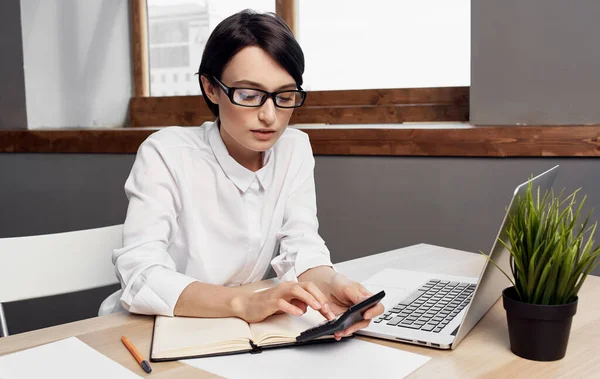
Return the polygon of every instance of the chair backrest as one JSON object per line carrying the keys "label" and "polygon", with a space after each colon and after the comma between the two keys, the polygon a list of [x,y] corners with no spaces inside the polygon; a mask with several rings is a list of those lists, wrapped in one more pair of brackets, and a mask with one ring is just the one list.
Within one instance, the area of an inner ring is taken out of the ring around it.
{"label": "chair backrest", "polygon": [[106,227],[62,233],[0,239],[0,303],[22,300],[71,292],[99,287],[117,283],[115,269],[111,259],[113,250],[122,246],[122,224]]}

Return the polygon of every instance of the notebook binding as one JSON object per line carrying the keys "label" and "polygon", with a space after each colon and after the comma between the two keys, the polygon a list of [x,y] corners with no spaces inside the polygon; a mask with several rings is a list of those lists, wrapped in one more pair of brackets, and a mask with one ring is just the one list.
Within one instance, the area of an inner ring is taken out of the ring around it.
{"label": "notebook binding", "polygon": [[253,349],[249,352],[252,354],[257,354],[262,352],[262,348],[255,344],[251,340],[249,341],[252,348]]}

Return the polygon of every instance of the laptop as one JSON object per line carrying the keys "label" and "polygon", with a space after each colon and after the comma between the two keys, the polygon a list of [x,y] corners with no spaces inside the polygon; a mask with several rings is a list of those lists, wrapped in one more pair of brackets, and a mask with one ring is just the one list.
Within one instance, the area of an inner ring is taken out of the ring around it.
{"label": "laptop", "polygon": [[[359,330],[357,334],[421,345],[442,349],[454,349],[466,335],[479,321],[501,296],[502,290],[511,284],[497,267],[485,260],[479,277],[464,277],[403,270],[386,269],[379,272],[363,283],[370,291],[377,292],[384,289],[387,297],[382,301],[385,307],[385,312],[373,320],[367,328]],[[506,240],[506,231],[511,216],[517,210],[517,197],[524,197],[531,181],[535,190],[538,186],[541,193],[552,188],[559,166],[556,166],[516,187],[489,256],[506,272],[510,273],[509,252],[498,239]]]}

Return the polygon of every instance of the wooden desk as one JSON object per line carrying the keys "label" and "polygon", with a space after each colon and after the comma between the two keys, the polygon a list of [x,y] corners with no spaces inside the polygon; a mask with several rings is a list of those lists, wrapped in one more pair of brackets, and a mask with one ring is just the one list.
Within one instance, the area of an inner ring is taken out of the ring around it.
{"label": "wooden desk", "polygon": [[[432,357],[428,363],[412,374],[409,378],[429,378],[443,376],[449,378],[483,377],[490,378],[526,378],[541,377],[545,378],[566,377],[580,378],[600,376],[600,277],[589,277],[581,290],[578,311],[574,318],[566,358],[555,362],[532,362],[510,353],[505,313],[500,299],[454,351],[445,351],[358,336],[363,340]],[[108,357],[142,376],[146,375],[122,345],[119,338],[126,334],[146,356],[149,354],[153,317],[124,314],[113,314],[12,336],[0,339],[0,355],[75,336]],[[481,256],[455,250],[441,250],[430,245],[418,245],[337,264],[337,270],[358,280],[364,280],[384,267],[409,269],[469,276],[478,276],[483,260]],[[216,376],[179,362],[152,363],[153,371],[151,378],[215,378]]]}

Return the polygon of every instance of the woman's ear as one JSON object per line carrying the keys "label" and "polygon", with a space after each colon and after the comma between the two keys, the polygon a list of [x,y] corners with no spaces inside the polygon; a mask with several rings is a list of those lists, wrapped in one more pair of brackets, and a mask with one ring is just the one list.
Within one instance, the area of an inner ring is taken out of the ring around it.
{"label": "woman's ear", "polygon": [[219,97],[217,93],[217,87],[204,75],[201,76],[201,81],[204,91],[205,94],[212,103],[217,104],[219,103]]}

